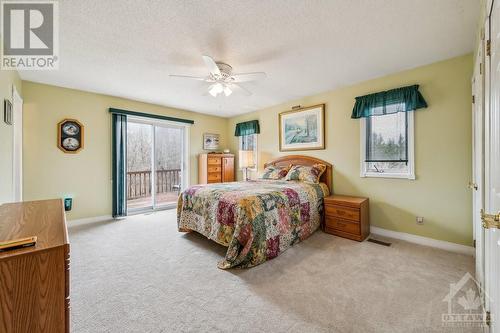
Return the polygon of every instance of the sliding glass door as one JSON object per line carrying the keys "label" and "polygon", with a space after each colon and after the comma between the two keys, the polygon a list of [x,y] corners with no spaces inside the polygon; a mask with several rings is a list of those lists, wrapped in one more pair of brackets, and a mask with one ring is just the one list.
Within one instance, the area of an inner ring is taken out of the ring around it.
{"label": "sliding glass door", "polygon": [[187,149],[186,148],[186,127],[166,122],[129,117],[127,124],[127,173],[126,177],[127,197],[127,212],[132,213],[142,211],[175,207],[180,191],[186,186],[187,172],[185,166]]}
{"label": "sliding glass door", "polygon": [[162,206],[172,204],[177,202],[178,197],[182,184],[183,146],[183,139],[184,135],[182,127],[166,126],[155,126],[155,152],[154,156],[155,184],[155,196],[154,200],[156,206]]}

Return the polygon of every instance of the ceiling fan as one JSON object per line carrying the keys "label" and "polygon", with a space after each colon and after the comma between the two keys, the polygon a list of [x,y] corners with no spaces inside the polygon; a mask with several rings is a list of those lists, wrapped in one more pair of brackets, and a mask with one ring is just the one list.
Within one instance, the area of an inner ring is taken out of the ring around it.
{"label": "ceiling fan", "polygon": [[222,93],[226,96],[232,95],[233,91],[238,91],[248,96],[252,95],[252,93],[238,83],[245,82],[255,81],[266,77],[266,73],[262,72],[254,72],[233,74],[231,66],[225,63],[215,61],[209,56],[204,55],[202,57],[205,64],[209,70],[209,74],[205,77],[201,77],[181,75],[168,75],[172,77],[191,79],[209,83],[208,92],[211,96],[216,97]]}

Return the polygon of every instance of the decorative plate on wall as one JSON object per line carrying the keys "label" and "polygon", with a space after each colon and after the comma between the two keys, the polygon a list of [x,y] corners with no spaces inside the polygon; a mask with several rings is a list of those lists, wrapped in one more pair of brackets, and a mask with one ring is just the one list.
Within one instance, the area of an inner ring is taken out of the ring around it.
{"label": "decorative plate on wall", "polygon": [[76,153],[82,149],[84,145],[84,126],[78,121],[74,119],[65,119],[58,123],[58,148],[67,153]]}

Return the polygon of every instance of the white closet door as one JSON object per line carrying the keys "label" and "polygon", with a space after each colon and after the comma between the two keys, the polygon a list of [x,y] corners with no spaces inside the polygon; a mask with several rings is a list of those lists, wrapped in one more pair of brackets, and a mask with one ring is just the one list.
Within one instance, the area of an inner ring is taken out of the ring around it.
{"label": "white closet door", "polygon": [[16,89],[15,86],[12,86],[13,122],[14,126],[13,127],[13,201],[17,202],[22,201],[22,189],[23,185],[22,174],[23,169],[22,160],[23,134],[23,101]]}
{"label": "white closet door", "polygon": [[[500,0],[494,0],[490,18],[489,33],[490,45],[489,70],[489,85],[486,96],[487,103],[485,125],[485,209],[486,213],[493,214],[500,212]],[[486,268],[485,281],[486,279],[487,307],[490,312],[492,320],[490,328],[492,333],[500,332],[500,238],[500,229],[494,228],[485,229],[485,264]]]}

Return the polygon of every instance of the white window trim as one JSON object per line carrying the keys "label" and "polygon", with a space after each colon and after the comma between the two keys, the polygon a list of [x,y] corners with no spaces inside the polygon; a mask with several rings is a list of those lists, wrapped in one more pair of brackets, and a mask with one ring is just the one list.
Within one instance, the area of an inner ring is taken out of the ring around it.
{"label": "white window trim", "polygon": [[[258,163],[259,155],[258,150],[259,152],[258,145],[258,134],[250,134],[255,136],[255,148],[256,146],[255,155],[255,167],[253,168],[248,168],[248,170],[253,172],[257,172],[258,168]],[[242,144],[242,137],[244,136],[239,136],[238,139],[238,148],[240,151]],[[243,170],[243,168],[239,167],[239,165],[238,164],[239,170]]]}
{"label": "white window trim", "polygon": [[361,118],[360,131],[360,155],[360,177],[365,178],[394,178],[415,180],[415,156],[414,123],[414,111],[409,111],[408,114],[408,161],[409,167],[407,173],[386,173],[388,172],[380,173],[371,171],[367,171],[367,163],[365,162],[366,156],[366,118]]}

